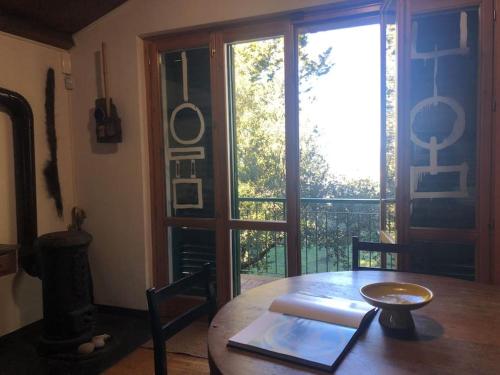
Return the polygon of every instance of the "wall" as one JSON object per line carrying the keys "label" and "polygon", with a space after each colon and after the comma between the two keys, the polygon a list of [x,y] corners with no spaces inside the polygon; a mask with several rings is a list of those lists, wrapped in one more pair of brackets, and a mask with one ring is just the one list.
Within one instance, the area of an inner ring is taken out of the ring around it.
{"label": "wall", "polygon": [[[71,51],[75,84],[72,118],[75,139],[80,140],[75,145],[75,165],[79,205],[87,211],[86,229],[95,236],[90,255],[94,278],[96,302],[132,308],[146,308],[144,292],[151,282],[150,262],[151,250],[149,198],[149,181],[143,48],[141,35],[197,25],[255,16],[328,3],[336,0],[237,0],[183,0],[130,0],[74,36],[76,45]],[[93,132],[91,113],[97,92],[94,53],[99,50],[101,41],[106,42],[111,96],[117,105],[122,121],[124,141],[115,150],[95,147],[90,140]]]}
{"label": "wall", "polygon": [[[36,168],[38,233],[42,234],[53,231],[65,229],[66,223],[70,222],[70,210],[74,203],[73,161],[69,120],[70,98],[63,85],[61,69],[61,57],[69,58],[68,52],[0,33],[0,87],[18,92],[26,98],[32,107],[34,117]],[[41,280],[31,277],[21,271],[15,275],[0,277],[0,336],[42,318]],[[59,151],[59,171],[65,212],[64,219],[58,218],[52,200],[47,197],[43,175],[44,164],[48,157],[48,149],[45,136],[45,115],[44,104],[46,71],[50,65],[55,69],[56,87],[55,112]],[[14,178],[11,121],[5,113],[0,113],[0,243],[16,243],[16,237]]]}

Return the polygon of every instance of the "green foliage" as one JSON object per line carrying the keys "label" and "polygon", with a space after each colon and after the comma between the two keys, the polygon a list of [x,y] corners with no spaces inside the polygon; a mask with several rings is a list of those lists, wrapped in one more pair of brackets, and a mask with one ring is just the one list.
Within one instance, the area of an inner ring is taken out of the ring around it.
{"label": "green foliage", "polygon": [[233,90],[233,111],[234,137],[233,142],[237,147],[237,151],[234,156],[238,179],[238,192],[240,196],[253,196],[262,197],[285,196],[285,155],[284,132],[285,115],[284,103],[283,39],[277,38],[268,40],[239,44],[232,46]]}

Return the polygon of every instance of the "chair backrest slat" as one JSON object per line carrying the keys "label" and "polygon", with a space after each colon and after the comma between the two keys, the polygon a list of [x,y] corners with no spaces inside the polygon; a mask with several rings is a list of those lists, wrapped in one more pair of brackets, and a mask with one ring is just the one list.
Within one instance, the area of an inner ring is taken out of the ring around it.
{"label": "chair backrest slat", "polygon": [[203,286],[210,276],[210,270],[204,267],[203,270],[188,276],[177,281],[171,284],[161,288],[157,290],[155,288],[155,298],[160,302],[164,301],[170,297],[177,295],[195,286]]}

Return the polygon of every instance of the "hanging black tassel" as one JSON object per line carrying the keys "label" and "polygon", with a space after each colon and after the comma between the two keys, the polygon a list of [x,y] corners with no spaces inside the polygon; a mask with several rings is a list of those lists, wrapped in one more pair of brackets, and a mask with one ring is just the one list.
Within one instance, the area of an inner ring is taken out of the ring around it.
{"label": "hanging black tassel", "polygon": [[63,216],[63,206],[58,173],[57,156],[57,141],[55,125],[54,103],[55,99],[55,87],[54,70],[50,67],[47,72],[46,87],[46,99],[45,103],[46,119],[46,133],[50,154],[50,160],[48,160],[44,169],[44,173],[47,189],[50,197],[54,199],[59,218]]}

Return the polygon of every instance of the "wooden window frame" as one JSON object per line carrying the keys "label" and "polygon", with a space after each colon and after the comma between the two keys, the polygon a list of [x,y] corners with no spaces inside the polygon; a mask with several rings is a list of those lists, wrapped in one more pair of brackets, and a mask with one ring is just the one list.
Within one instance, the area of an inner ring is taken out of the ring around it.
{"label": "wooden window frame", "polygon": [[[493,97],[492,77],[493,73],[493,0],[411,0],[407,1],[397,0],[401,3],[400,9],[404,31],[397,34],[404,37],[397,41],[400,49],[398,67],[401,72],[399,76],[398,131],[398,143],[403,147],[398,147],[398,182],[397,203],[398,241],[405,243],[416,241],[431,241],[469,244],[475,247],[476,281],[492,282],[492,251],[490,238],[494,211],[491,211],[492,193],[492,104],[487,100],[481,100]],[[466,7],[479,7],[479,59],[478,76],[476,160],[476,207],[475,228],[466,229],[410,227],[409,171],[410,167],[410,142],[408,122],[410,111],[408,103],[411,59],[410,58],[411,32],[411,20],[413,16],[423,14]]]}
{"label": "wooden window frame", "polygon": [[[287,262],[288,276],[300,275],[301,270],[299,200],[299,151],[297,39],[298,30],[314,24],[327,24],[380,13],[383,1],[366,2],[362,0],[281,13],[269,16],[257,17],[174,31],[144,39],[146,86],[149,142],[153,279],[155,285],[160,286],[168,284],[167,228],[180,226],[196,229],[209,229],[215,231],[218,302],[221,306],[232,298],[231,230],[252,230],[281,231],[287,233]],[[285,109],[287,114],[285,124],[287,217],[285,221],[260,221],[232,219],[230,201],[229,137],[227,115],[227,97],[225,44],[231,42],[265,37],[273,35],[285,35]],[[209,45],[211,53],[211,85],[213,132],[215,217],[211,218],[185,218],[167,217],[166,206],[165,166],[160,78],[160,53],[170,50],[191,48]],[[481,31],[481,96],[486,97],[492,94],[492,86],[487,73],[494,71],[487,46],[492,44],[493,26],[483,10],[492,9],[492,0],[397,0],[400,19],[398,23],[398,106],[396,220],[398,242],[405,243],[419,239],[440,240],[459,239],[465,241],[478,242],[478,281],[489,281],[494,266],[490,263],[489,239],[493,213],[489,209],[491,189],[490,181],[491,155],[491,105],[482,101],[478,107],[480,132],[477,143],[482,145],[478,159],[479,181],[487,181],[478,185],[479,194],[477,215],[478,231],[439,230],[415,228],[409,228],[409,129],[403,125],[409,113],[408,102],[404,100],[408,90],[409,80],[410,22],[411,14],[479,4],[482,8],[480,23]],[[500,261],[498,256],[495,267],[500,271]]]}

